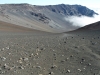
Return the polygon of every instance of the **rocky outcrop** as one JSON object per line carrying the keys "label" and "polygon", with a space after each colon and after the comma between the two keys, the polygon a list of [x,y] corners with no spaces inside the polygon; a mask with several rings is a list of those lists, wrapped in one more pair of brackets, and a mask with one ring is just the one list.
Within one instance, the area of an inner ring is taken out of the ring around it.
{"label": "rocky outcrop", "polygon": [[85,6],[77,5],[70,5],[60,4],[58,5],[54,5],[46,6],[46,8],[47,8],[51,11],[55,13],[60,14],[67,16],[74,16],[72,15],[77,16],[84,16],[82,15],[92,17],[95,13],[97,15],[99,14],[90,9]]}

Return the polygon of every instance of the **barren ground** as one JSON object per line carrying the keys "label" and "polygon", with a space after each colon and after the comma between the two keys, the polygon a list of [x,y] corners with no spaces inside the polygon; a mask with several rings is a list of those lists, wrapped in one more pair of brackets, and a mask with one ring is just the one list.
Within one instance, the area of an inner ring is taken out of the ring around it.
{"label": "barren ground", "polygon": [[88,32],[66,33],[59,34],[41,33],[36,33],[36,34],[32,32],[6,32],[2,31],[1,33],[0,31],[0,75],[99,75],[100,73],[100,36],[99,31],[92,32]]}

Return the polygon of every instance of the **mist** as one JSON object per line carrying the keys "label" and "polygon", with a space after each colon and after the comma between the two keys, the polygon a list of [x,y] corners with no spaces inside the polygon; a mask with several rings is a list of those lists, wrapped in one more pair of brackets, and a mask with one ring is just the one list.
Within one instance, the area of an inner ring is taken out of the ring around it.
{"label": "mist", "polygon": [[81,27],[89,24],[94,23],[98,21],[100,21],[100,9],[96,11],[99,15],[95,15],[92,17],[83,16],[79,17],[77,16],[73,16],[65,17],[65,20],[71,22],[74,26],[78,26]]}

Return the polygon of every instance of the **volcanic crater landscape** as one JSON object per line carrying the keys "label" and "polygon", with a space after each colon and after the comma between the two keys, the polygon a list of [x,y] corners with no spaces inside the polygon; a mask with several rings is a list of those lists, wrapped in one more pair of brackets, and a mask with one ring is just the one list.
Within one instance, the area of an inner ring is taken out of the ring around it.
{"label": "volcanic crater landscape", "polygon": [[[99,21],[95,23],[87,25],[84,27],[73,26],[72,23],[65,21],[64,17],[67,16],[75,15],[79,16],[83,15],[91,17],[95,14],[98,15],[97,13],[92,10],[91,10],[86,7],[79,5],[68,5],[62,4],[58,5],[40,6],[36,6],[28,4],[1,4],[0,7],[0,75],[100,75],[100,23]],[[83,13],[86,12],[85,14]]]}

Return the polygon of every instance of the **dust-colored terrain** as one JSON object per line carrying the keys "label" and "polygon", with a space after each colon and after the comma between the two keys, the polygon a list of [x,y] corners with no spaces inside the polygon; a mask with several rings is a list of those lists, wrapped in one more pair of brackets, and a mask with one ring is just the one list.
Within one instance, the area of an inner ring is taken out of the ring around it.
{"label": "dust-colored terrain", "polygon": [[[74,6],[69,7],[69,6],[63,4],[55,6],[49,6],[43,7],[45,6],[39,7],[41,6],[35,6],[27,4],[9,4],[11,5],[6,4],[4,5],[0,5],[0,75],[100,75],[100,22],[95,23],[90,26],[90,25],[71,32],[61,33],[63,32],[75,29],[79,27],[74,27],[68,22],[64,19],[67,14],[72,15],[72,14],[76,15],[75,14],[79,15],[76,10],[75,9],[76,13],[70,13],[70,14],[65,11],[68,9]],[[88,9],[88,11],[92,11],[93,15],[95,13],[93,11]],[[87,7],[84,7],[86,10],[87,11]],[[87,14],[85,15],[92,16],[88,14]],[[79,6],[77,7],[81,7],[83,6]],[[60,9],[64,8],[63,9],[63,10]],[[65,8],[62,7],[67,7]]]}
{"label": "dust-colored terrain", "polygon": [[[9,23],[1,21],[0,22],[0,31],[5,31],[14,32],[27,31],[33,31],[33,29],[20,26]],[[34,31],[35,31],[35,30],[34,29]]]}
{"label": "dust-colored terrain", "polygon": [[99,75],[100,73],[100,35],[99,33],[100,31],[82,32],[64,33],[58,34],[46,33],[38,31],[27,31],[29,32],[21,31],[16,32],[10,31],[11,32],[5,31],[0,31],[0,75]]}
{"label": "dust-colored terrain", "polygon": [[80,27],[78,26],[74,26],[73,23],[69,22],[70,21],[65,19],[71,16],[84,16],[91,17],[92,19],[93,15],[99,15],[96,12],[84,6],[78,5],[69,5],[63,4],[53,5],[41,6],[26,4],[26,3],[24,4],[0,4],[0,21],[2,21],[17,25],[25,27],[34,29],[48,32],[54,32],[59,33],[69,31],[75,30],[76,29]]}

